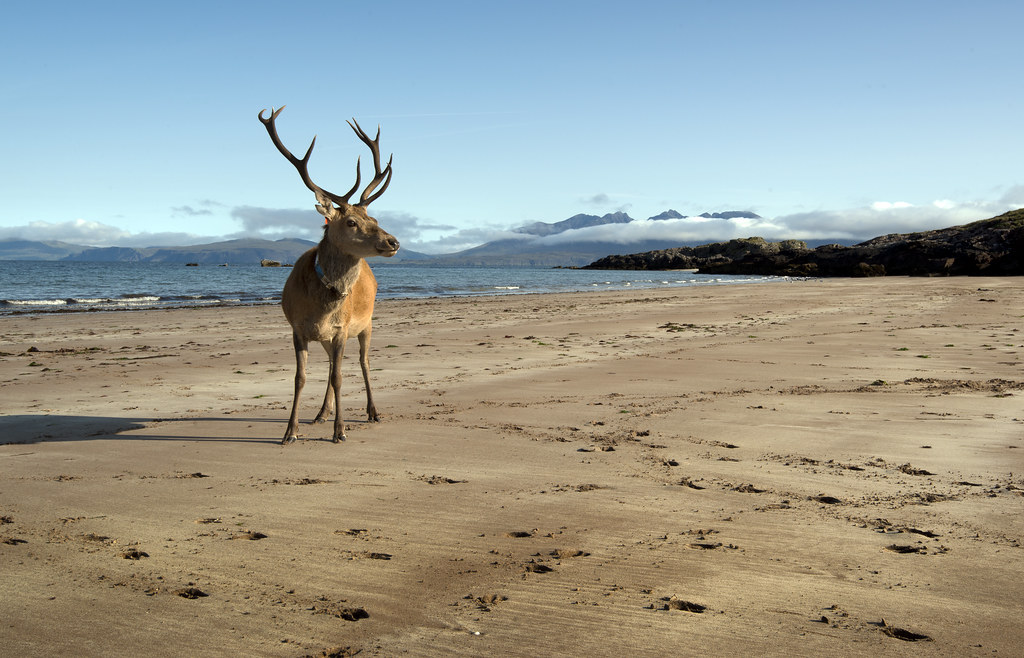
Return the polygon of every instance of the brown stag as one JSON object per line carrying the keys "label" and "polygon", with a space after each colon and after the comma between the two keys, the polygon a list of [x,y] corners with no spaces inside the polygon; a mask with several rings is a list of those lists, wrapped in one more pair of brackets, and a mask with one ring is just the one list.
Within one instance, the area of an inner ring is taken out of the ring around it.
{"label": "brown stag", "polygon": [[277,133],[275,121],[283,106],[264,118],[264,109],[258,115],[276,148],[297,169],[303,182],[316,195],[316,210],[325,217],[324,235],[320,243],[298,258],[285,284],[282,295],[282,309],[292,328],[296,362],[293,403],[289,421],[282,444],[287,445],[297,439],[300,394],[305,383],[309,341],[319,342],[329,355],[330,367],[326,393],[320,411],[312,422],[321,423],[336,409],[332,441],[337,443],[346,439],[341,408],[341,364],[347,339],[352,336],[359,337],[360,363],[366,391],[368,421],[380,421],[371,393],[368,359],[377,282],[365,258],[373,256],[391,257],[399,250],[399,242],[379,226],[377,220],[368,215],[366,208],[384,193],[390,183],[392,172],[391,158],[382,171],[379,147],[380,129],[371,140],[354,119],[348,123],[356,134],[372,151],[375,174],[355,205],[348,202],[360,185],[360,167],[358,158],[356,182],[345,195],[336,195],[319,187],[310,178],[307,167],[315,142],[315,136],[303,159],[296,158],[283,144]]}

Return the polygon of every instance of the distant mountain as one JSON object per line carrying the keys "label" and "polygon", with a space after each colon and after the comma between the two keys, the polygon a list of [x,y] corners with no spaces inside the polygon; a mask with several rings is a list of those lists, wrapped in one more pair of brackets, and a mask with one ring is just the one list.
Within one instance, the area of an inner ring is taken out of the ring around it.
{"label": "distant mountain", "polygon": [[574,267],[586,265],[601,257],[627,249],[637,249],[642,250],[661,249],[677,245],[679,241],[642,241],[625,243],[619,242],[568,242],[551,245],[539,241],[509,239],[489,242],[483,245],[459,252],[433,256],[424,264],[454,266],[530,267]]}
{"label": "distant mountain", "polygon": [[710,219],[729,219],[740,218],[761,219],[761,217],[754,213],[746,211],[727,211],[729,212],[717,213],[708,213],[706,212],[699,215],[699,217]]}
{"label": "distant mountain", "polygon": [[210,264],[259,264],[262,258],[290,263],[316,243],[299,239],[285,239],[274,241],[252,238],[244,238],[207,244],[170,247],[129,248],[123,247],[88,248],[64,258],[69,261],[122,262],[164,262]]}
{"label": "distant mountain", "polygon": [[[648,239],[609,241],[564,241],[546,244],[541,238],[576,230],[612,224],[626,224],[636,221],[623,211],[602,216],[579,214],[557,223],[536,222],[514,230],[525,237],[493,241],[459,252],[434,256],[429,264],[461,266],[548,267],[581,267],[610,254],[659,250],[679,246],[681,241],[673,239],[654,240]],[[721,213],[703,213],[702,218],[727,219],[742,217],[759,218],[756,214],[745,211],[730,211]],[[648,219],[660,221],[686,218],[675,210],[668,210]]]}
{"label": "distant mountain", "polygon": [[616,212],[601,216],[578,214],[565,220],[554,223],[537,222],[515,229],[514,232],[532,235],[541,236],[556,234],[571,230],[609,224],[628,223],[634,221],[629,215],[623,212]]}
{"label": "distant mountain", "polygon": [[34,241],[18,239],[5,239],[0,241],[0,260],[59,260],[73,254],[78,253],[88,247],[57,241]]}
{"label": "distant mountain", "polygon": [[150,248],[111,247],[97,248],[86,248],[79,252],[67,256],[59,260],[70,261],[109,262],[141,262],[147,260],[156,249]]}

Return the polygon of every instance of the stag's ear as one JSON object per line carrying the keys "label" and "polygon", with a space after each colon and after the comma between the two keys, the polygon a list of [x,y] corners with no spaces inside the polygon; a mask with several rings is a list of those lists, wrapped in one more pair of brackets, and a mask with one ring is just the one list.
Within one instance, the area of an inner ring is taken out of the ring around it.
{"label": "stag's ear", "polygon": [[318,213],[325,217],[325,223],[330,222],[334,217],[337,210],[329,198],[318,192],[316,196],[318,202],[315,207]]}

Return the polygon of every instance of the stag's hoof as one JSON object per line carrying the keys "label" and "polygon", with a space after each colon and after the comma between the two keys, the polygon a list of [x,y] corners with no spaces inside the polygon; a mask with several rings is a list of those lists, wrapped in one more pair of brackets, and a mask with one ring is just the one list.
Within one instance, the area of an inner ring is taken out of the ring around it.
{"label": "stag's hoof", "polygon": [[297,437],[296,435],[286,435],[282,441],[280,445],[288,445],[296,441]]}
{"label": "stag's hoof", "polygon": [[345,441],[347,437],[343,434],[339,435],[337,435],[332,438],[332,442],[335,443],[339,443]]}

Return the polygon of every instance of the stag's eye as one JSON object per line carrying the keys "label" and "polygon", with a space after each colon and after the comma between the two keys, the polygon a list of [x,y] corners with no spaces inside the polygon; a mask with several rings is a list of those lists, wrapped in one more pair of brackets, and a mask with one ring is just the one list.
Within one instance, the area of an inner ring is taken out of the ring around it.
{"label": "stag's eye", "polygon": [[348,220],[347,225],[350,227],[355,227],[357,226],[357,222],[353,220]]}

